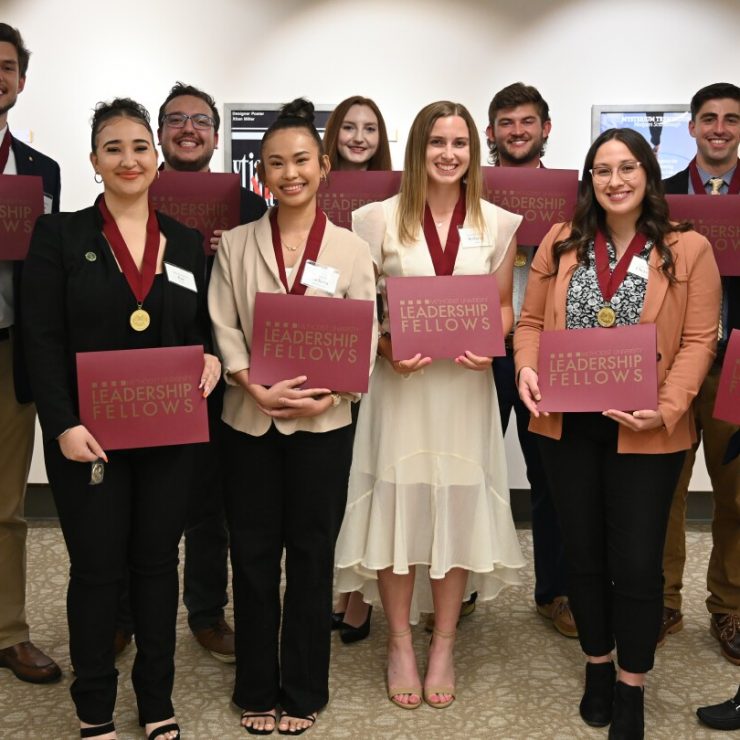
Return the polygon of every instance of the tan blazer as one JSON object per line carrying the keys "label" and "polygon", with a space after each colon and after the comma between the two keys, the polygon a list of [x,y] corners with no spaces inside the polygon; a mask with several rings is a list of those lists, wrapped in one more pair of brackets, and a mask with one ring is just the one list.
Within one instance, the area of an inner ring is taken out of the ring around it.
{"label": "tan blazer", "polygon": [[[658,251],[652,249],[649,260],[649,277],[640,323],[654,323],[657,329],[658,375],[658,406],[665,424],[664,428],[638,432],[619,425],[618,451],[624,453],[664,453],[688,449],[697,439],[691,403],[708,371],[715,355],[721,298],[721,284],[718,270],[709,242],[695,231],[669,235],[667,240],[674,256],[677,284],[671,285],[659,267],[661,263]],[[553,243],[569,237],[569,224],[557,224],[546,235],[535,256],[519,323],[514,336],[515,360],[517,374],[524,366],[537,369],[540,331],[566,329],[566,298],[571,276],[577,265],[575,250],[561,257],[556,277],[546,278],[553,270]],[[562,413],[552,413],[547,417],[531,418],[529,429],[534,432],[559,440],[562,432]]]}
{"label": "tan blazer", "polygon": [[[261,412],[252,397],[231,379],[230,374],[250,367],[250,354],[255,296],[257,292],[286,293],[280,278],[273,246],[268,212],[259,220],[225,232],[222,236],[209,286],[209,307],[217,349],[221,359],[227,386],[224,399],[222,419],[235,429],[256,436],[265,435],[273,422],[279,431],[285,434],[301,431],[323,432],[345,426],[351,422],[350,394],[343,394],[341,403],[316,417],[285,420],[274,420]],[[317,261],[321,265],[331,266],[340,272],[334,297],[370,300],[374,303],[376,298],[374,270],[367,244],[351,232],[327,222]],[[377,332],[374,328],[369,373],[374,361]],[[327,296],[324,292],[308,287],[305,295]]]}

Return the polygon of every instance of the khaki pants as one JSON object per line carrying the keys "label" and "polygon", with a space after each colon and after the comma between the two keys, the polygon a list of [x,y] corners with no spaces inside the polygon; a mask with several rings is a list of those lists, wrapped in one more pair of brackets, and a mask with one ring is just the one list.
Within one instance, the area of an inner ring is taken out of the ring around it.
{"label": "khaki pants", "polygon": [[25,549],[27,525],[23,517],[24,497],[33,448],[35,425],[35,408],[33,404],[19,405],[15,398],[13,382],[12,339],[0,341],[0,650],[28,639],[28,627],[25,614]]}
{"label": "khaki pants", "polygon": [[[729,440],[738,427],[712,418],[721,369],[715,364],[706,378],[694,402],[694,412],[703,443],[707,469],[712,483],[714,510],[712,526],[713,544],[707,575],[707,587],[710,593],[706,601],[709,613],[740,613],[740,457],[727,465],[722,464]],[[665,582],[664,591],[664,606],[680,610],[682,579],[686,555],[685,546],[685,529],[686,499],[697,447],[688,451],[672,503],[663,558]]]}

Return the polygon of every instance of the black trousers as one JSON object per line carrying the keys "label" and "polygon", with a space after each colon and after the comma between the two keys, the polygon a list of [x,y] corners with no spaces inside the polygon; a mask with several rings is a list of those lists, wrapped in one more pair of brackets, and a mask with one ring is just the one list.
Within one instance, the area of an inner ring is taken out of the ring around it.
{"label": "black trousers", "polygon": [[566,595],[566,569],[564,548],[548,480],[544,469],[538,445],[539,436],[529,431],[530,413],[519,397],[515,380],[515,369],[511,350],[507,349],[507,356],[495,357],[493,363],[493,371],[503,432],[506,433],[512,410],[515,414],[519,441],[526,467],[526,473],[531,492],[531,515],[535,579],[535,600],[538,605],[548,604],[559,596]]}
{"label": "black trousers", "polygon": [[651,670],[662,616],[663,596],[662,556],[670,504],[686,452],[655,454],[617,454],[618,423],[596,413],[564,414],[562,440],[539,437],[543,461],[549,478],[564,540],[569,576],[568,591],[582,649],[587,655],[598,656],[608,654],[616,645],[620,667],[630,672],[643,673]]}
{"label": "black trousers", "polygon": [[[273,425],[265,435],[256,437],[226,427],[224,433],[227,455],[226,482],[226,511],[230,533],[237,662],[233,701],[240,707],[264,712],[279,705],[291,715],[302,716],[321,709],[328,701],[328,684],[334,548],[345,510],[351,455],[351,426],[324,433],[297,432],[291,435],[281,435]],[[283,548],[285,552],[286,583],[281,622],[280,583]]]}
{"label": "black trousers", "polygon": [[183,531],[187,509],[187,490],[193,458],[192,446],[176,446],[110,452],[102,485],[89,486],[90,465],[65,460],[55,439],[44,444],[46,466],[70,560],[70,578],[67,600],[71,660],[76,676],[70,690],[80,720],[95,725],[112,719],[117,689],[117,671],[114,664],[113,643],[120,590],[130,578],[130,598],[137,649],[132,675],[141,724],[165,720],[174,714],[171,698],[174,679],[175,628],[178,599],[178,545]]}

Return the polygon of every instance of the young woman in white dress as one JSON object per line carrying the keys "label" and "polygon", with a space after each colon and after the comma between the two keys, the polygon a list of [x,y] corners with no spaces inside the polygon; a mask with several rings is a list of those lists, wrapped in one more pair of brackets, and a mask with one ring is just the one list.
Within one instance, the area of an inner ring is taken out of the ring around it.
{"label": "young woman in white dress", "polygon": [[[388,692],[392,702],[408,710],[418,707],[424,698],[434,708],[448,707],[455,699],[453,647],[461,600],[476,589],[481,600],[493,598],[503,586],[518,582],[516,570],[523,565],[510,508],[502,433],[490,368],[491,359],[466,352],[453,360],[434,360],[420,355],[394,362],[386,303],[379,354],[368,395],[361,407],[355,440],[347,509],[337,545],[337,585],[339,592],[362,591],[366,602],[382,601],[389,625]],[[384,202],[369,204],[354,213],[353,229],[369,243],[384,301],[386,276],[414,276],[495,274],[501,299],[501,313],[504,333],[512,328],[512,278],[516,231],[521,219],[481,199],[480,143],[470,113],[461,105],[445,101],[429,104],[417,115],[408,138],[401,194]],[[434,612],[436,620],[423,689],[413,651],[410,623],[416,623],[420,612]],[[460,226],[480,235],[479,244],[472,248],[460,244]]]}

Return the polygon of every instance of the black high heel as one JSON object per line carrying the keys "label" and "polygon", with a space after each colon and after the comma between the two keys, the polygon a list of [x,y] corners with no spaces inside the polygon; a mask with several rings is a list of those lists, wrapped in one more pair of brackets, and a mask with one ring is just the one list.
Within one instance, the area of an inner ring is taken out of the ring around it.
{"label": "black high heel", "polygon": [[367,615],[365,621],[357,627],[344,623],[342,625],[340,629],[340,637],[343,643],[348,644],[356,642],[367,638],[370,632],[370,626],[373,607],[369,606]]}
{"label": "black high heel", "polygon": [[331,630],[333,631],[342,629],[346,626],[343,621],[346,612],[331,612]]}

